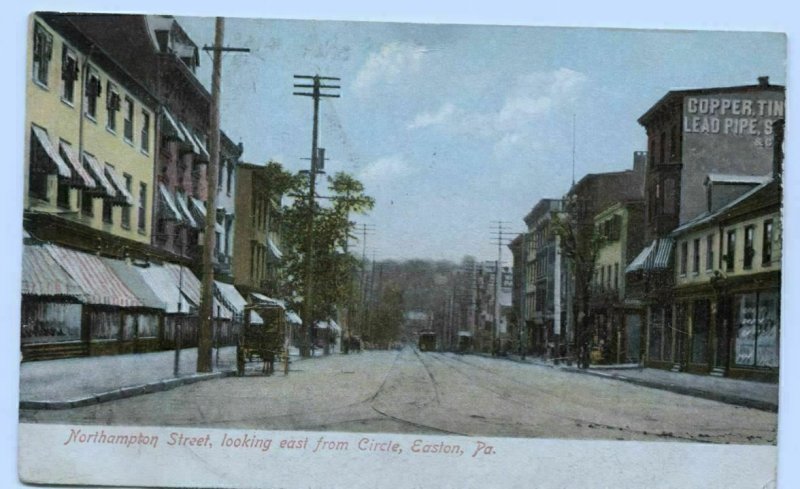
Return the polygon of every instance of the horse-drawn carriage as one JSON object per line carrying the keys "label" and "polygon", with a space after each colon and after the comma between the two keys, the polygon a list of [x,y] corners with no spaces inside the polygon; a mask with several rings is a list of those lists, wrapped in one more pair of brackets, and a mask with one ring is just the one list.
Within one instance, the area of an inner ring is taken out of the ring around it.
{"label": "horse-drawn carriage", "polygon": [[263,363],[262,373],[269,375],[273,373],[276,359],[283,359],[285,374],[288,369],[288,353],[286,349],[286,329],[285,308],[278,301],[261,299],[248,307],[248,311],[245,315],[244,325],[240,335],[237,351],[237,365],[240,375],[244,375],[246,362],[252,362],[257,356]]}

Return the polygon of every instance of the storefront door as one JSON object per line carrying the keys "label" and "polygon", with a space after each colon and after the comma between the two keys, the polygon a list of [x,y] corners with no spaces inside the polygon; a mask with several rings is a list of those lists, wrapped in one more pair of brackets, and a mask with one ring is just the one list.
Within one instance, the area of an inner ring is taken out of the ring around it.
{"label": "storefront door", "polygon": [[641,319],[639,314],[627,314],[625,323],[626,329],[625,333],[626,343],[626,362],[639,362],[640,352],[641,326]]}
{"label": "storefront door", "polygon": [[728,367],[729,349],[729,327],[731,315],[730,303],[730,299],[724,298],[718,302],[715,332],[715,338],[713,356],[713,366],[718,369],[724,369]]}

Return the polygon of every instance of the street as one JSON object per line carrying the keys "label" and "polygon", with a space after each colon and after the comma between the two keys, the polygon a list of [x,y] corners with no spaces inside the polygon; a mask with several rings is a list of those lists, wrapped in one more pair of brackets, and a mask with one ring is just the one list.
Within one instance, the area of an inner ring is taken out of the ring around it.
{"label": "street", "polygon": [[233,377],[196,383],[171,390],[79,408],[60,410],[20,410],[21,422],[130,425],[155,425],[255,429],[446,434],[476,436],[527,437],[584,439],[692,441],[697,442],[775,444],[777,414],[629,384],[624,382],[545,367],[480,356],[424,352],[408,347],[398,351],[371,351],[295,361],[288,375]]}

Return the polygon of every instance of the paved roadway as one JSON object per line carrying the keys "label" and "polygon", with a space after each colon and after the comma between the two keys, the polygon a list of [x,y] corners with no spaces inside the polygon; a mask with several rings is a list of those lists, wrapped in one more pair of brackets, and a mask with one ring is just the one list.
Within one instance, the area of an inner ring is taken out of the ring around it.
{"label": "paved roadway", "polygon": [[56,411],[20,411],[20,419],[27,422],[225,427],[249,429],[461,434],[465,435],[630,440],[687,440],[700,442],[774,444],[776,439],[776,414],[628,384],[624,382],[528,364],[476,356],[462,356],[446,353],[420,353],[410,347],[399,351],[372,351],[348,355],[337,355],[295,362],[288,376],[229,378],[198,383],[172,390],[81,408]]}

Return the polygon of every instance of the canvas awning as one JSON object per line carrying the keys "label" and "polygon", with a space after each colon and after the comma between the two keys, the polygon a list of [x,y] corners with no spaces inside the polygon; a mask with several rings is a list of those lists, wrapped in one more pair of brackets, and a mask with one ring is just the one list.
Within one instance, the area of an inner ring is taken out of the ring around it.
{"label": "canvas awning", "polygon": [[[151,265],[150,267],[142,268],[137,268],[136,271],[151,290],[159,297],[163,304],[165,312],[170,313],[189,313],[191,308],[199,305],[191,301],[187,295],[187,290],[183,287],[183,283],[180,277],[176,280],[174,275],[166,267],[158,265]],[[188,275],[182,279],[188,282],[189,280]],[[189,270],[185,270],[190,274]]]}
{"label": "canvas awning", "polygon": [[186,142],[186,137],[185,135],[179,126],[176,120],[168,110],[164,107],[162,114],[162,119],[164,122],[161,127],[163,133],[169,137],[176,138],[182,142]]}
{"label": "canvas awning", "polygon": [[207,149],[202,137],[196,134],[191,135],[193,136],[200,151],[199,155],[205,157],[206,159],[210,158],[210,155]]}
{"label": "canvas awning", "polygon": [[44,245],[50,255],[69,275],[83,291],[83,302],[90,304],[96,304],[123,307],[143,307],[142,302],[136,296],[99,257],[53,245]]}
{"label": "canvas awning", "polygon": [[[194,197],[188,197],[191,201],[195,219],[201,228],[205,228],[206,210],[206,206],[204,202]],[[214,225],[215,231],[220,233],[221,235],[224,234],[224,229],[222,225],[215,221]]]}
{"label": "canvas awning", "polygon": [[194,218],[187,201],[187,197],[181,192],[177,192],[175,201],[177,202],[177,206],[184,218],[187,224],[191,227],[197,229],[200,227]]}
{"label": "canvas awning", "polygon": [[67,296],[82,300],[84,294],[81,288],[55,260],[43,246],[27,245],[23,247],[22,278],[21,293],[25,295],[44,296]]}
{"label": "canvas awning", "polygon": [[276,307],[280,308],[285,309],[285,305],[282,301],[275,299],[269,297],[259,293],[251,292],[251,296],[253,297],[254,301],[262,305],[269,307]]}
{"label": "canvas awning", "polygon": [[64,154],[66,162],[71,166],[72,170],[77,177],[76,182],[76,186],[87,188],[95,188],[96,184],[93,178],[89,174],[81,163],[77,153],[71,146],[62,141],[60,143],[60,151]]}
{"label": "canvas awning", "polygon": [[186,138],[186,142],[192,147],[192,151],[196,154],[202,154],[198,146],[196,141],[191,132],[186,125],[179,121],[179,125]]}
{"label": "canvas awning", "polygon": [[96,189],[98,194],[104,197],[114,197],[116,194],[116,190],[113,184],[106,178],[105,170],[93,156],[84,152],[83,155],[83,159],[85,166],[97,184]]}
{"label": "canvas awning", "polygon": [[32,141],[31,144],[38,144],[47,155],[52,165],[51,169],[55,169],[59,177],[70,179],[73,176],[69,166],[63,160],[51,142],[47,133],[44,129],[37,126],[31,126],[35,137],[33,138],[36,142]]}
{"label": "canvas awning", "polygon": [[133,206],[135,202],[132,196],[127,188],[124,180],[111,165],[106,164],[104,169],[109,180],[113,185],[117,191],[113,194],[115,197],[113,202],[122,205]]}
{"label": "canvas awning", "polygon": [[652,263],[647,263],[650,265],[648,269],[659,270],[668,268],[673,248],[673,241],[668,238],[663,238],[658,240],[658,248],[655,254],[651,254]]}
{"label": "canvas awning", "polygon": [[158,266],[150,264],[141,267],[125,261],[107,258],[101,258],[106,265],[111,269],[133,294],[137,296],[144,306],[149,308],[165,310],[166,306],[164,298],[160,295],[151,287],[139,271],[140,269]]}
{"label": "canvas awning", "polygon": [[296,313],[292,311],[288,310],[286,312],[286,319],[289,323],[298,325],[302,324],[302,320],[300,316]]}
{"label": "canvas awning", "polygon": [[163,205],[167,211],[166,214],[174,220],[179,221],[183,221],[183,217],[177,206],[177,205],[173,196],[171,193],[163,183],[159,183],[159,192],[161,200]]}
{"label": "canvas awning", "polygon": [[268,237],[267,242],[267,247],[270,253],[270,255],[274,261],[278,261],[282,260],[283,256],[281,251],[271,238]]}
{"label": "canvas awning", "polygon": [[654,241],[643,249],[626,268],[625,271],[627,273],[631,273],[643,269],[644,265],[648,258],[653,252],[655,247],[655,241]]}

